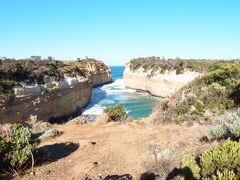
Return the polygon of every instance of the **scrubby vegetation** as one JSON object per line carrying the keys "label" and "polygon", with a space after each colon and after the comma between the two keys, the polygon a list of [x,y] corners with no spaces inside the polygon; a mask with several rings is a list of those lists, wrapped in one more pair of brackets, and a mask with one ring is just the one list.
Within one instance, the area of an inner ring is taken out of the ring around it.
{"label": "scrubby vegetation", "polygon": [[75,61],[68,61],[52,60],[53,58],[44,59],[42,60],[40,56],[35,56],[28,59],[22,59],[18,60],[12,59],[0,59],[0,105],[13,99],[14,97],[14,92],[13,88],[18,85],[31,84],[44,84],[50,81],[55,80],[57,81],[63,78],[64,74],[69,74],[67,75],[74,76],[79,75],[84,77],[91,76],[91,72],[88,68],[91,64],[93,65],[99,62],[97,66],[94,67],[96,71],[107,70],[107,66],[100,62],[94,59],[89,59],[91,58]]}
{"label": "scrubby vegetation", "polygon": [[235,112],[231,112],[226,115],[227,117],[227,119],[223,122],[217,125],[210,127],[209,131],[208,132],[208,139],[211,140],[219,140],[227,138],[230,138],[234,140],[238,140],[240,137],[240,119],[239,115]]}
{"label": "scrubby vegetation", "polygon": [[121,104],[117,104],[117,105],[111,107],[107,107],[104,111],[107,115],[109,117],[109,121],[123,121],[127,119],[128,115],[127,111],[125,109]]}
{"label": "scrubby vegetation", "polygon": [[181,168],[183,172],[185,179],[199,179],[200,177],[200,167],[198,166],[194,156],[193,156],[189,154],[183,156],[181,164]]}
{"label": "scrubby vegetation", "polygon": [[221,125],[217,125],[210,128],[208,134],[208,139],[211,140],[218,139],[218,140],[222,138],[225,133],[225,131],[224,127],[220,124]]}
{"label": "scrubby vegetation", "polygon": [[178,58],[174,59],[167,59],[153,56],[153,57],[140,58],[134,59],[130,61],[130,68],[133,72],[134,71],[138,70],[140,68],[144,68],[144,72],[151,71],[150,76],[152,76],[158,73],[163,73],[166,71],[176,71],[176,74],[181,74],[186,70],[194,71],[198,72],[205,73],[218,69],[221,65],[228,63],[233,63],[236,61],[234,60],[230,61],[218,60],[207,60],[201,59],[197,60],[189,59],[182,59]]}
{"label": "scrubby vegetation", "polygon": [[18,123],[13,125],[12,125],[5,134],[6,135],[0,134],[0,156],[1,162],[0,164],[1,170],[6,170],[13,169],[18,171],[19,170],[24,166],[31,157],[36,147],[36,142],[33,137],[30,129]]}
{"label": "scrubby vegetation", "polygon": [[229,138],[227,141],[203,152],[199,157],[200,161],[196,161],[194,157],[190,155],[187,156],[182,159],[182,165],[181,165],[183,172],[183,176],[188,179],[239,179],[240,177],[240,142],[231,141]]}
{"label": "scrubby vegetation", "polygon": [[166,177],[171,171],[176,164],[176,157],[173,152],[173,151],[169,149],[165,149],[163,145],[153,142],[148,142],[147,145],[148,149],[148,154],[147,161],[143,163],[148,172],[151,172],[160,177]]}
{"label": "scrubby vegetation", "polygon": [[240,63],[238,62],[221,65],[219,68],[210,72],[206,75],[202,77],[195,80],[187,86],[181,89],[178,93],[171,97],[167,103],[165,102],[159,106],[158,111],[160,112],[159,117],[163,121],[175,121],[179,123],[188,120],[208,120],[213,118],[214,116],[222,114],[227,111],[236,109],[239,105],[240,101],[240,90],[239,92],[240,82],[239,78],[240,76]]}

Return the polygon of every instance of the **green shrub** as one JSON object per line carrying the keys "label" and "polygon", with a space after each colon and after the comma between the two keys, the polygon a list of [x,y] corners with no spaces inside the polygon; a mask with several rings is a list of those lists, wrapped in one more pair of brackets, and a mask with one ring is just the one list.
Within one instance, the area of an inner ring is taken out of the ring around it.
{"label": "green shrub", "polygon": [[239,80],[237,78],[240,72],[240,65],[238,64],[226,64],[221,66],[216,70],[211,72],[209,75],[204,78],[206,83],[211,84],[216,82],[224,86],[228,87],[230,85],[238,84]]}
{"label": "green shrub", "polygon": [[26,163],[29,159],[35,149],[36,145],[37,144],[33,141],[31,132],[29,128],[25,127],[18,123],[13,125],[12,125],[9,132],[10,141],[8,141],[0,140],[0,153],[3,165],[6,167],[10,166],[15,169],[20,169],[22,165]]}
{"label": "green shrub", "polygon": [[196,161],[194,157],[190,155],[186,155],[182,158],[181,167],[182,172],[185,179],[189,179],[220,180],[232,180],[239,179],[240,177],[240,142],[235,142],[228,139],[223,144],[219,144],[214,147],[210,149],[208,149],[202,153],[199,158],[199,161]]}
{"label": "green shrub", "polygon": [[12,90],[12,89],[15,85],[15,81],[6,79],[2,79],[2,81],[0,78],[0,90],[4,92],[4,90],[7,91]]}
{"label": "green shrub", "polygon": [[210,178],[208,179],[217,180],[237,180],[237,176],[234,172],[234,171],[226,169],[225,170],[221,172],[219,171],[217,171],[216,175],[214,175]]}
{"label": "green shrub", "polygon": [[182,66],[176,66],[178,65],[174,66],[174,70],[176,70],[176,75],[182,74],[184,70]]}
{"label": "green shrub", "polygon": [[200,168],[196,162],[195,158],[194,157],[194,156],[188,154],[188,155],[183,156],[181,163],[181,168],[183,172],[183,175],[185,179],[199,179],[200,177]]}
{"label": "green shrub", "polygon": [[191,107],[187,104],[183,103],[178,105],[177,106],[175,110],[178,115],[182,115],[188,112],[190,108]]}
{"label": "green shrub", "polygon": [[186,103],[189,105],[194,105],[197,100],[197,98],[196,94],[189,92],[191,93],[186,94]]}
{"label": "green shrub", "polygon": [[229,97],[234,101],[234,103],[238,105],[239,107],[240,103],[240,84],[239,84],[234,88],[233,89],[233,90],[230,95]]}
{"label": "green shrub", "polygon": [[181,125],[181,124],[189,119],[189,116],[184,115],[182,116],[175,117],[177,118],[175,120],[176,124]]}
{"label": "green shrub", "polygon": [[161,106],[163,110],[167,110],[168,109],[168,105],[169,99],[166,98],[161,101]]}
{"label": "green shrub", "polygon": [[235,112],[232,112],[227,114],[227,121],[222,124],[211,127],[210,128],[208,134],[208,138],[209,140],[213,140],[217,139],[218,140],[224,137],[229,137],[233,139],[238,139],[240,136],[240,119],[239,115]]}
{"label": "green shrub", "polygon": [[118,104],[117,105],[110,107],[106,107],[108,108],[104,109],[104,112],[107,114],[111,121],[122,121],[126,120],[128,116],[127,112],[122,105]]}
{"label": "green shrub", "polygon": [[238,85],[239,81],[237,79],[233,78],[230,77],[230,78],[225,79],[224,82],[225,85],[231,87],[236,87]]}
{"label": "green shrub", "polygon": [[217,171],[223,172],[221,171],[227,170],[236,172],[240,171],[240,144],[239,142],[235,142],[228,139],[222,144],[218,145],[211,149],[206,150],[200,157],[200,161],[202,170],[202,176],[204,177],[208,177],[212,175]]}
{"label": "green shrub", "polygon": [[230,99],[227,99],[224,104],[225,108],[228,110],[234,108],[235,105],[234,100]]}
{"label": "green shrub", "polygon": [[222,138],[225,133],[224,127],[221,125],[217,125],[212,127],[209,129],[208,135],[208,139],[210,140],[213,140]]}
{"label": "green shrub", "polygon": [[0,138],[0,162],[3,162],[6,157],[7,144],[4,140]]}
{"label": "green shrub", "polygon": [[240,122],[239,121],[235,122],[237,123],[229,124],[228,129],[234,137],[238,138],[239,136],[240,138]]}
{"label": "green shrub", "polygon": [[239,138],[240,136],[240,117],[235,113],[229,113],[228,121],[225,124],[225,125],[230,133],[232,133],[230,134],[236,138]]}
{"label": "green shrub", "polygon": [[12,126],[9,133],[11,140],[11,158],[10,163],[12,166],[13,167],[20,167],[28,160],[35,148],[35,142],[34,144],[31,138],[32,136],[30,129],[26,127],[23,127],[21,124],[17,123]]}
{"label": "green shrub", "polygon": [[195,114],[200,115],[202,116],[204,112],[204,106],[202,102],[198,101],[197,101],[194,106],[195,106],[196,110],[195,108]]}
{"label": "green shrub", "polygon": [[4,151],[6,148],[6,144],[4,140],[0,139],[0,153]]}

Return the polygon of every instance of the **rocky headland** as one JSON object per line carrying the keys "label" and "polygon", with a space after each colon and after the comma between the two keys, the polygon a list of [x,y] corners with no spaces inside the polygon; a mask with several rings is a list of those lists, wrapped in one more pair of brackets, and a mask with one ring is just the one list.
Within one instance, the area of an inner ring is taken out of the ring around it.
{"label": "rocky headland", "polygon": [[128,88],[145,91],[150,93],[151,95],[161,97],[167,97],[172,95],[175,93],[185,85],[192,81],[196,78],[200,77],[203,74],[189,70],[186,69],[182,74],[176,74],[176,70],[168,70],[164,73],[160,72],[155,72],[152,76],[151,74],[151,70],[146,71],[142,66],[138,69],[134,71],[131,69],[131,65],[127,63],[124,73],[124,82],[127,88]]}
{"label": "rocky headland", "polygon": [[205,74],[212,68],[210,63],[206,61],[202,60],[196,61],[187,60],[175,59],[177,60],[169,59],[170,60],[161,59],[158,57],[149,57],[145,58],[140,58],[134,59],[125,65],[124,78],[124,82],[126,87],[128,88],[145,91],[155,96],[162,97],[168,97],[173,95],[183,87],[191,82],[195,79],[200,77]]}
{"label": "rocky headland", "polygon": [[77,61],[33,60],[5,60],[0,62],[0,70],[1,74],[0,83],[1,87],[0,96],[0,123],[9,123],[41,120],[46,121],[57,119],[62,119],[80,114],[82,109],[90,100],[93,87],[101,84],[108,83],[112,81],[111,71],[103,62],[92,59],[88,60]]}

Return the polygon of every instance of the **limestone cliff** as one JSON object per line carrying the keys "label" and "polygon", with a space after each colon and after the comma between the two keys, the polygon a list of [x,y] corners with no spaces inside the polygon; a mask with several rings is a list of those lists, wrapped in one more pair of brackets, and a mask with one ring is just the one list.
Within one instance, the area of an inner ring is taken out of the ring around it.
{"label": "limestone cliff", "polygon": [[[38,73],[44,67],[44,72],[41,71],[43,78],[43,83],[36,83],[34,78],[33,83],[29,83],[29,79],[35,75],[29,75],[29,78],[22,79],[21,81],[14,76],[10,76],[8,71],[5,77],[10,79],[2,81],[5,82],[13,81],[15,84],[11,91],[0,91],[0,101],[0,123],[10,123],[22,121],[41,120],[47,121],[53,119],[60,119],[81,113],[81,109],[88,103],[91,98],[92,90],[93,86],[107,83],[112,81],[111,71],[105,64],[100,61],[92,60],[87,60],[79,62],[75,61],[62,61],[57,63],[53,62],[49,65],[45,61],[38,69],[38,64],[35,62],[26,70],[35,68]],[[54,75],[48,72],[49,66],[53,64],[55,65]],[[4,100],[2,97],[8,97],[10,96],[4,92],[11,92],[11,99]],[[20,63],[21,66],[23,63],[26,68],[26,61]],[[6,61],[4,66],[6,68]],[[56,78],[57,74],[59,77]],[[27,63],[28,67],[29,63]]]}
{"label": "limestone cliff", "polygon": [[126,64],[124,74],[124,82],[126,87],[129,88],[146,91],[155,96],[163,97],[167,97],[172,95],[184,86],[196,78],[201,76],[201,73],[195,71],[189,68],[185,68],[180,66],[180,68],[175,68],[179,66],[168,65],[166,64],[170,62],[165,62],[165,66],[163,61],[160,65],[154,61],[148,62],[136,62],[132,61]]}
{"label": "limestone cliff", "polygon": [[96,86],[112,82],[112,73],[110,69],[104,64],[103,64],[100,62],[96,63],[95,61],[91,61],[83,64],[84,68],[88,71],[88,75],[89,79],[93,82],[93,86]]}
{"label": "limestone cliff", "polygon": [[76,113],[82,109],[88,102],[91,97],[92,83],[87,79],[78,80],[77,78],[65,79],[61,81],[49,83],[48,85],[39,85],[27,87],[19,88],[15,88],[16,95],[15,99],[11,102],[6,105],[1,109],[0,114],[0,123],[12,123],[18,121],[25,121],[33,119],[42,120],[47,121],[52,118],[61,118],[68,115]]}

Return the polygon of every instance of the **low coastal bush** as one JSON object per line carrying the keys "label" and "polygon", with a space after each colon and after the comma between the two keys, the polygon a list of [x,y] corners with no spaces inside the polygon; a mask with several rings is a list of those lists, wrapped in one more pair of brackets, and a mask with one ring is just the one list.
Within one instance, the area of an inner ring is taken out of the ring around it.
{"label": "low coastal bush", "polygon": [[208,132],[208,136],[207,136],[209,140],[218,140],[229,137],[230,138],[235,139],[239,139],[240,137],[240,119],[239,115],[235,112],[232,112],[227,114],[227,120],[222,124],[221,124],[214,126],[210,127],[209,131]]}
{"label": "low coastal bush", "polygon": [[193,156],[189,154],[183,156],[181,164],[181,168],[183,172],[185,179],[199,179],[200,177],[200,168],[197,163],[194,156]]}
{"label": "low coastal bush", "polygon": [[219,124],[221,125],[217,125],[210,128],[208,134],[208,139],[211,140],[217,139],[221,139],[226,132],[223,126],[224,125]]}
{"label": "low coastal bush", "polygon": [[238,171],[239,173],[240,163],[240,143],[229,140],[227,140],[222,144],[218,145],[211,149],[206,150],[200,157],[200,162],[202,169],[202,176],[204,177],[208,177],[212,175],[217,171],[221,172],[225,170],[236,172],[236,176]]}
{"label": "low coastal bush", "polygon": [[211,178],[213,179],[211,180],[237,180],[236,173],[235,175],[234,171],[226,169],[222,171],[223,172],[217,171],[215,176],[214,174]]}
{"label": "low coastal bush", "polygon": [[225,125],[230,133],[233,137],[238,138],[240,137],[240,118],[238,114],[236,113],[229,113],[228,118],[229,116],[227,123],[226,121]]}
{"label": "low coastal bush", "polygon": [[162,147],[162,144],[155,143],[154,141],[149,141],[151,142],[147,142],[148,157],[146,161],[144,161],[144,165],[147,171],[153,173],[158,176],[158,177],[163,179],[164,178],[168,175],[175,166],[177,162],[176,159],[176,157],[174,153],[171,149],[165,149],[163,145]]}
{"label": "low coastal bush", "polygon": [[9,168],[17,170],[21,169],[22,166],[29,160],[33,153],[36,147],[36,141],[33,139],[31,131],[29,128],[25,127],[19,123],[12,125],[7,133],[7,138],[5,137],[0,137],[0,156],[2,169],[7,169]]}
{"label": "low coastal bush", "polygon": [[121,104],[117,104],[117,105],[110,107],[106,107],[108,108],[104,109],[104,113],[106,113],[110,120],[111,121],[123,121],[127,119],[128,115],[127,111],[125,109]]}
{"label": "low coastal bush", "polygon": [[149,77],[153,76],[157,73],[162,72],[160,73],[164,73],[167,71],[175,71],[177,75],[183,73],[185,69],[186,70],[194,71],[202,73],[204,73],[212,71],[224,64],[230,63],[234,63],[234,61],[229,62],[221,60],[207,60],[200,59],[196,60],[190,59],[182,59],[178,58],[172,59],[167,59],[153,56],[151,57],[141,57],[134,59],[133,58],[130,62],[130,68],[133,72],[141,68],[143,68],[144,72],[150,71],[150,73]]}
{"label": "low coastal bush", "polygon": [[[236,62],[232,63],[227,63],[219,65],[216,69],[210,72],[206,75],[200,78],[195,79],[192,83],[184,87],[177,93],[170,98],[167,104],[167,109],[166,104],[162,103],[159,108],[161,110],[157,110],[159,114],[159,118],[160,122],[167,121],[173,121],[178,122],[184,118],[186,120],[210,120],[210,117],[212,117],[223,114],[228,111],[236,109],[240,104],[240,79],[239,81],[240,73],[240,62]],[[237,127],[233,127],[231,128],[237,131]]]}
{"label": "low coastal bush", "polygon": [[[214,147],[205,151],[198,157],[200,161],[195,161],[194,157],[189,155],[184,157],[183,157],[181,165],[183,175],[185,178],[187,177],[191,179],[239,179],[240,177],[240,142],[230,141],[232,140],[228,139],[222,144],[217,145]],[[192,176],[192,178],[189,177]]]}

